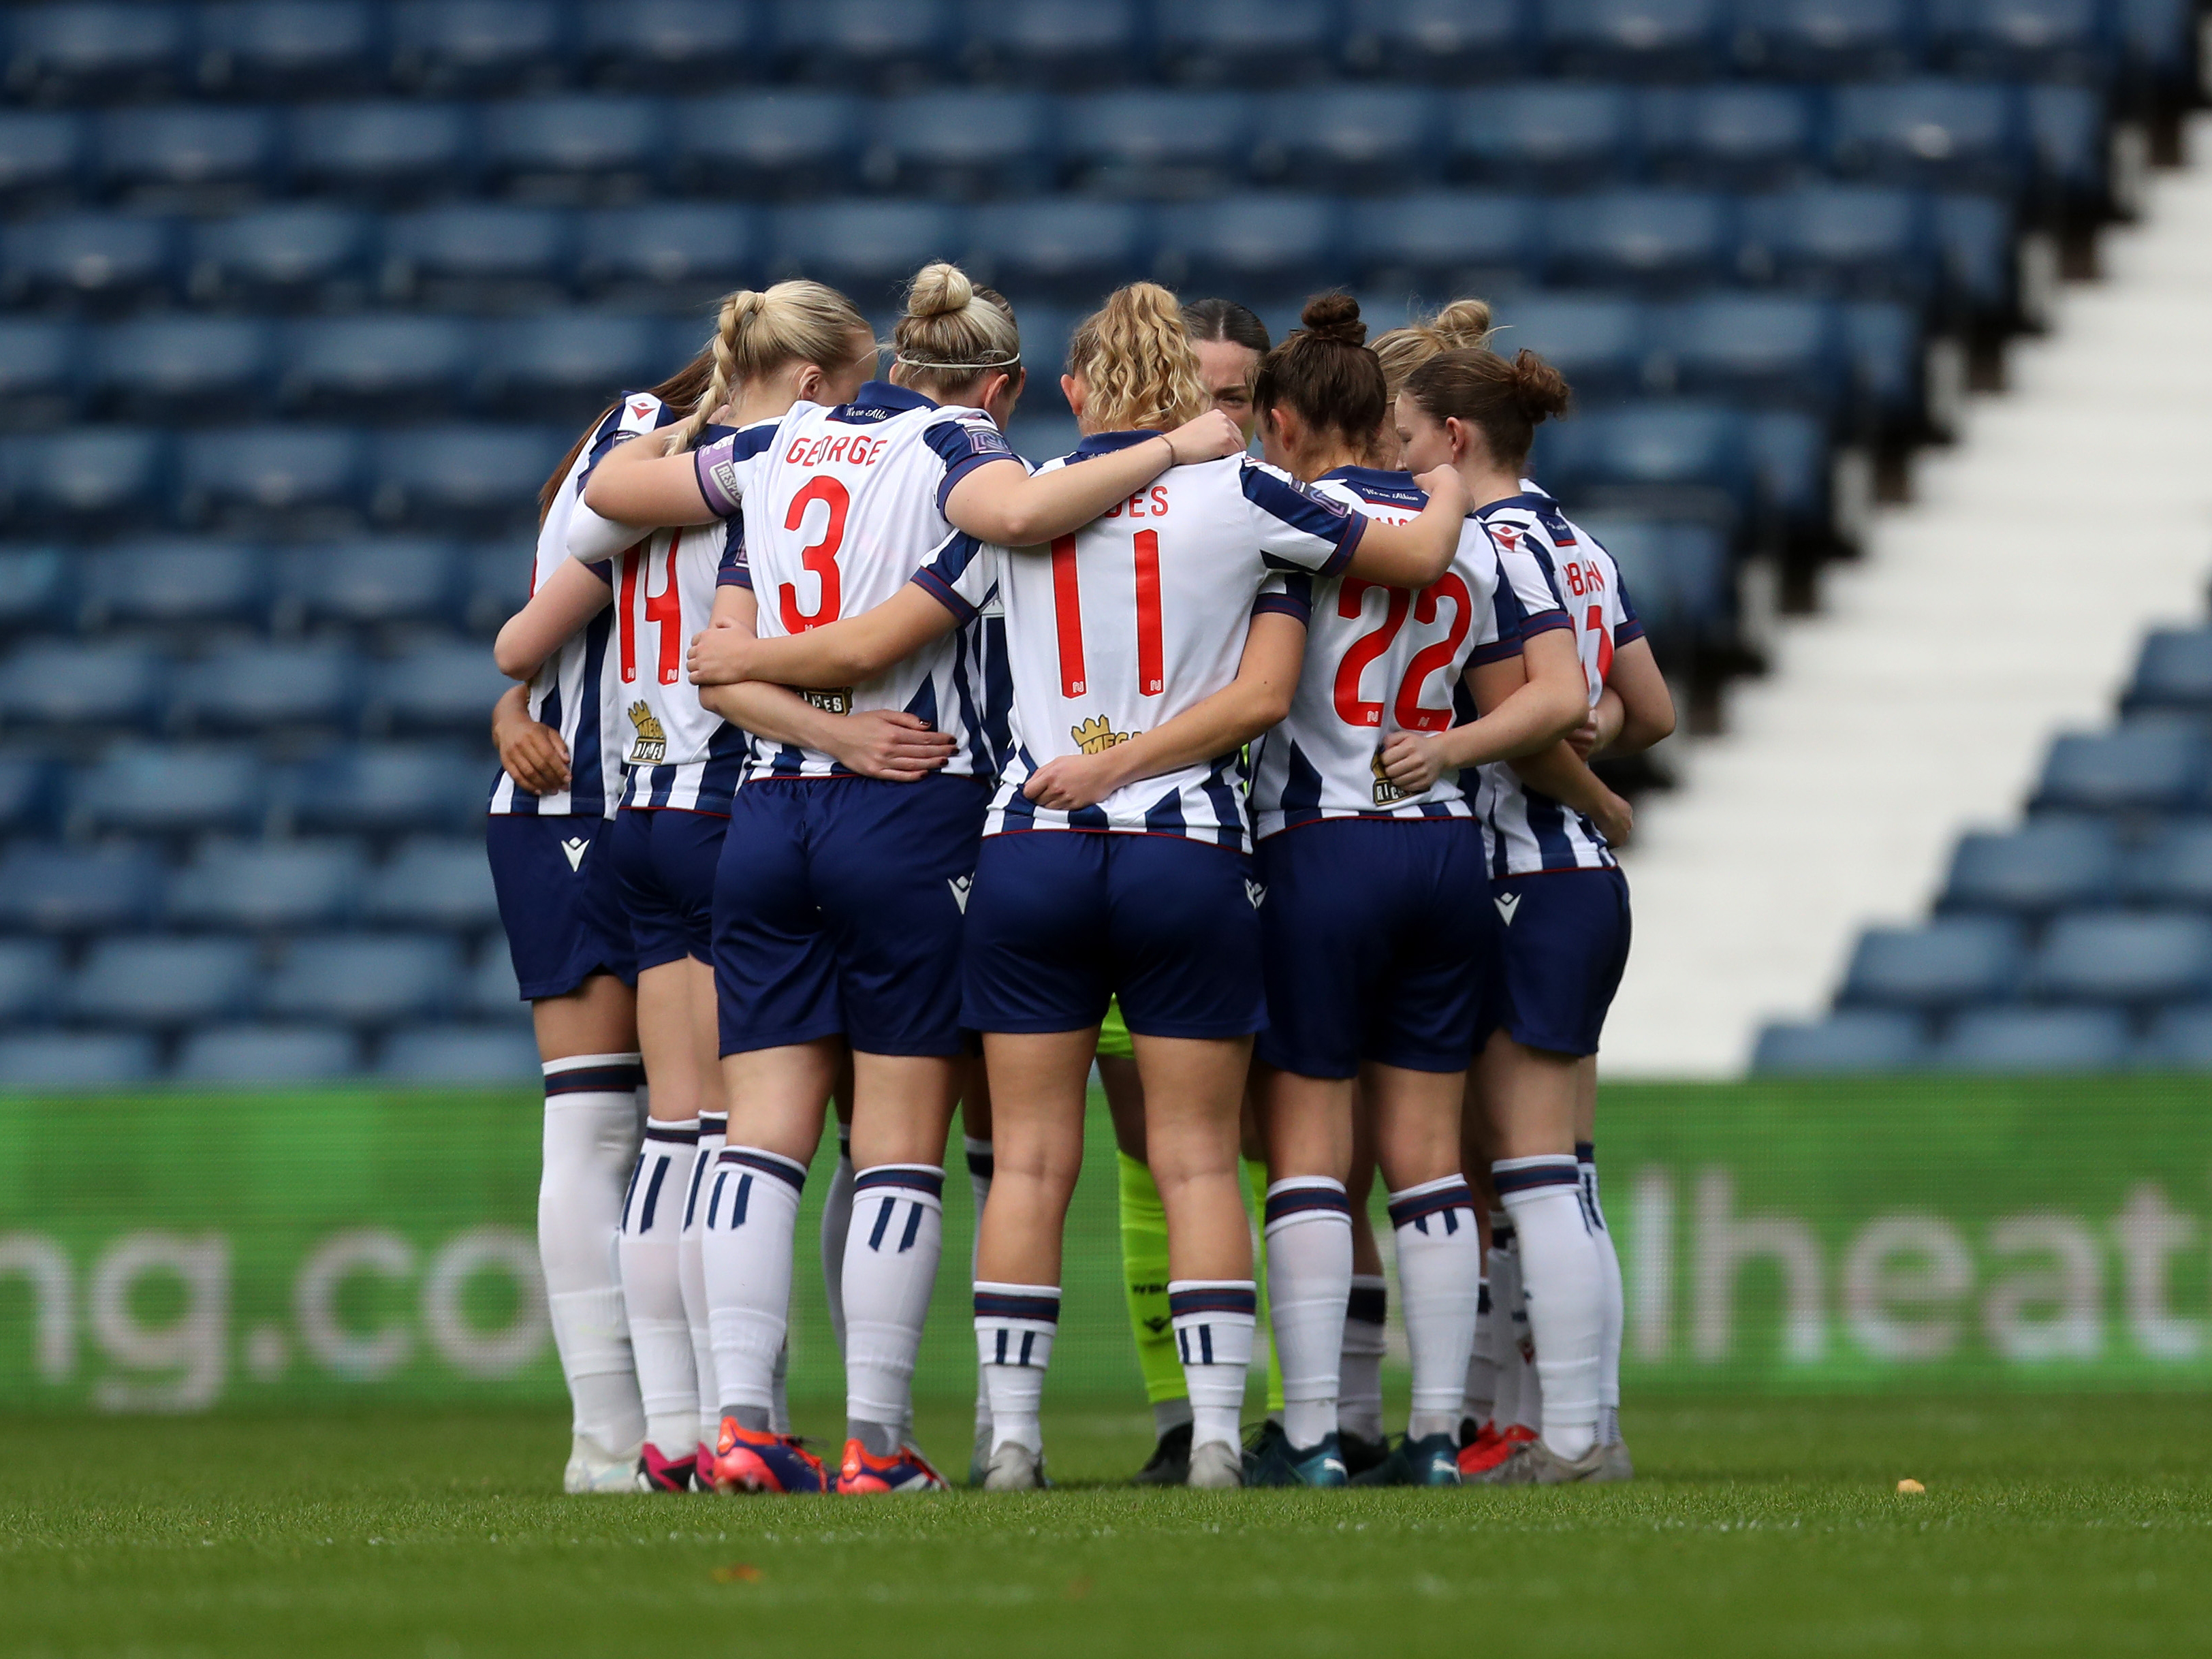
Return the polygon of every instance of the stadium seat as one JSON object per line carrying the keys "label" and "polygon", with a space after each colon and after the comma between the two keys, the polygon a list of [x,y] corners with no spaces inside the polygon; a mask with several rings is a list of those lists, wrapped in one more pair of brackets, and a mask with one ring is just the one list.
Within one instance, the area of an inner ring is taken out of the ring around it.
{"label": "stadium seat", "polygon": [[1632,165],[1635,137],[1635,106],[1631,91],[1620,86],[1540,82],[1467,91],[1450,96],[1445,117],[1444,158],[1448,169],[1456,178],[1547,190],[1583,189],[1624,178]]}
{"label": "stadium seat", "polygon": [[471,633],[489,638],[527,601],[535,561],[535,547],[530,540],[518,540],[513,546],[488,548],[473,557],[466,565],[463,618],[465,626]]}
{"label": "stadium seat", "polygon": [[149,921],[156,912],[162,881],[161,863],[149,848],[135,845],[88,848],[18,844],[0,858],[0,925],[9,931],[66,935],[106,932]]}
{"label": "stadium seat", "polygon": [[284,410],[301,418],[352,421],[449,415],[462,400],[465,385],[482,361],[477,331],[469,322],[453,318],[405,315],[369,315],[302,319],[288,329],[276,393]]}
{"label": "stadium seat", "polygon": [[947,0],[775,0],[775,32],[779,55],[788,73],[824,83],[899,88],[939,78],[954,49],[953,18]]}
{"label": "stadium seat", "polygon": [[1657,327],[1678,389],[1687,395],[1716,397],[1746,404],[1803,408],[1831,417],[1849,406],[1852,390],[1851,370],[1838,311],[1830,304],[1807,297],[1717,293],[1674,307]]}
{"label": "stadium seat", "polygon": [[0,1092],[83,1091],[125,1089],[154,1079],[157,1055],[153,1040],[142,1033],[74,1033],[28,1034],[0,1038]]}
{"label": "stadium seat", "polygon": [[537,493],[570,441],[557,428],[467,426],[421,428],[385,435],[379,442],[373,510],[384,523],[483,533],[523,526],[535,526]]}
{"label": "stadium seat", "polygon": [[[1149,264],[1151,237],[1148,210],[1135,204],[1049,196],[1026,201],[992,204],[976,208],[970,217],[969,236],[976,277],[1014,295],[1018,301],[1041,295],[1073,304],[1091,301]],[[1042,390],[1032,374],[1033,390]]]}
{"label": "stadium seat", "polygon": [[1778,1023],[1767,1025],[1759,1036],[1751,1063],[1753,1073],[1770,1075],[1810,1075],[1893,1073],[1911,1070],[1926,1064],[1927,1045],[1919,1020],[1912,1015],[1889,1010],[1845,1010],[1810,1024]]}
{"label": "stadium seat", "polygon": [[1026,0],[1020,5],[999,4],[996,0],[970,0],[965,9],[960,57],[964,68],[977,78],[1012,85],[1087,88],[1141,76],[1146,63],[1149,40],[1137,0]]}
{"label": "stadium seat", "polygon": [[82,369],[88,343],[79,325],[66,319],[16,316],[0,318],[0,430],[38,431],[69,424],[87,400]]}
{"label": "stadium seat", "polygon": [[472,643],[426,644],[374,665],[368,696],[371,726],[400,734],[460,732],[476,736],[487,727],[493,703],[515,683],[501,674],[481,645]]}
{"label": "stadium seat", "polygon": [[2109,823],[2094,818],[2055,817],[2032,822],[2010,833],[1976,832],[1962,836],[1952,858],[1948,879],[1937,904],[1942,910],[2009,913],[2032,916],[2111,900],[2121,870],[2120,847]]}
{"label": "stadium seat", "polygon": [[275,343],[270,326],[258,319],[155,314],[118,322],[101,331],[90,368],[95,397],[119,419],[191,423],[250,417],[261,413],[273,380]]}
{"label": "stadium seat", "polygon": [[1234,93],[1171,93],[1152,88],[1132,88],[1068,99],[1060,106],[1056,133],[1068,184],[1089,192],[1164,199],[1204,197],[1234,188],[1243,179],[1256,137],[1257,106],[1250,99]]}
{"label": "stadium seat", "polygon": [[[1841,315],[1855,391],[1864,422],[1877,431],[1914,439],[1925,435],[1949,437],[1956,432],[1965,392],[1964,354],[1954,341],[1929,339],[1917,310],[1893,301],[1863,301],[1844,304]],[[1945,373],[1946,362],[1956,366]]]}
{"label": "stadium seat", "polygon": [[456,830],[482,818],[496,763],[473,752],[427,744],[376,744],[343,748],[302,766],[289,791],[289,813],[296,825],[311,831],[356,834]]}
{"label": "stadium seat", "polygon": [[2197,1072],[2212,1071],[2212,1004],[2188,1004],[2160,1011],[2138,1052],[2138,1062],[2148,1068]]}
{"label": "stadium seat", "polygon": [[211,842],[168,879],[164,913],[173,925],[254,933],[329,927],[348,921],[354,915],[365,879],[365,863],[358,846],[349,841],[225,842]]}
{"label": "stadium seat", "polygon": [[2142,1005],[2200,998],[2212,991],[2212,919],[2191,914],[2141,914],[2112,911],[2084,911],[2063,914],[2053,921],[2027,970],[2025,984],[2029,994],[2051,1001]]}
{"label": "stadium seat", "polygon": [[51,529],[85,534],[156,520],[164,506],[169,477],[170,442],[166,433],[134,428],[91,427],[63,430],[51,434],[21,434],[7,441],[0,462],[4,462],[8,512],[18,525],[35,531]]}
{"label": "stadium seat", "polygon": [[1840,501],[1832,490],[1836,471],[1826,425],[1821,417],[1794,409],[1742,410],[1745,448],[1752,465],[1759,502],[1770,532],[1785,538],[1855,545],[1865,528],[1866,500]]}
{"label": "stadium seat", "polygon": [[1818,113],[1813,96],[1801,88],[1754,84],[1721,84],[1688,88],[1654,88],[1644,94],[1640,104],[1640,145],[1653,177],[1664,183],[1702,189],[1771,190],[1791,185],[1815,170],[1814,149]]}
{"label": "stadium seat", "polygon": [[[2108,173],[2111,139],[2106,95],[2101,88],[2072,86],[2030,86],[2020,89],[2027,143],[2040,198],[2058,205],[2072,205],[2094,213],[2110,206],[2117,210],[2131,211],[2140,205],[2140,182],[2122,180]],[[2138,200],[2120,200],[2121,190],[2136,191]]]}
{"label": "stadium seat", "polygon": [[191,1033],[183,1042],[172,1076],[179,1083],[231,1086],[279,1086],[335,1081],[354,1075],[361,1068],[360,1039],[341,1027],[315,1025],[225,1024]]}
{"label": "stadium seat", "polygon": [[404,84],[432,94],[538,89],[558,84],[565,77],[570,46],[565,8],[550,0],[398,0],[391,9],[393,73]]}
{"label": "stadium seat", "polygon": [[82,566],[80,621],[88,633],[137,626],[196,632],[220,624],[250,625],[265,617],[269,606],[268,566],[258,548],[197,538],[131,542],[88,555]]}
{"label": "stadium seat", "polygon": [[664,168],[669,142],[668,106],[660,100],[639,96],[574,94],[495,102],[487,106],[482,123],[486,181],[521,199],[534,202],[576,202],[594,199],[626,199],[647,193]]}
{"label": "stadium seat", "polygon": [[55,764],[38,756],[16,754],[0,756],[0,831],[11,833],[40,832],[55,827]]}
{"label": "stadium seat", "polygon": [[362,0],[216,0],[198,6],[197,79],[204,91],[227,96],[302,99],[370,91],[382,83],[386,58],[382,46],[383,7]]}
{"label": "stadium seat", "polygon": [[250,749],[202,744],[134,742],[117,744],[94,763],[80,770],[69,793],[71,827],[99,834],[113,831],[150,836],[189,836],[211,831],[248,832],[260,828],[269,808],[268,781],[259,757]]}
{"label": "stadium seat", "polygon": [[2198,714],[2212,711],[2212,628],[2178,629],[2157,629],[2146,635],[2133,676],[2123,696],[2122,710],[2129,714],[2148,710],[2173,709]]}
{"label": "stadium seat", "polygon": [[186,522],[282,534],[351,524],[359,513],[364,481],[365,443],[356,430],[287,424],[188,433],[182,441],[181,511]]}
{"label": "stadium seat", "polygon": [[537,1081],[543,1073],[535,1039],[523,1030],[434,1025],[398,1030],[387,1039],[375,1071],[377,1077],[396,1082],[470,1085],[514,1085]]}
{"label": "stadium seat", "polygon": [[168,669],[164,659],[140,646],[119,643],[80,645],[52,640],[33,640],[20,646],[0,663],[0,727],[23,736],[43,736],[58,731],[137,726],[150,724],[166,693]]}
{"label": "stadium seat", "polygon": [[0,296],[11,305],[59,304],[110,313],[158,300],[175,287],[177,233],[168,220],[116,214],[82,214],[10,224],[0,246]]}
{"label": "stadium seat", "polygon": [[1160,233],[1164,259],[1176,273],[1174,284],[1193,293],[1222,292],[1249,295],[1262,301],[1274,295],[1304,295],[1341,280],[1349,274],[1342,208],[1335,198],[1289,194],[1245,194],[1200,204],[1179,204],[1161,210]]}
{"label": "stadium seat", "polygon": [[1948,1071],[2007,1073],[2076,1073],[2119,1069],[2130,1063],[2134,1049],[2126,1018],[2115,1010],[2087,1007],[1986,1008],[1964,1013],[1930,1057],[1935,1066]]}
{"label": "stadium seat", "polygon": [[15,209],[57,204],[73,199],[80,189],[88,137],[85,118],[76,112],[0,110],[0,201]]}
{"label": "stadium seat", "polygon": [[1668,191],[1623,191],[1553,201],[1547,209],[1546,228],[1548,271],[1559,283],[1633,288],[1647,291],[1677,291],[1719,281],[1733,265],[1736,246],[1730,203],[1723,196]]}
{"label": "stadium seat", "polygon": [[1945,916],[1917,927],[1870,927],[1861,934],[1838,998],[1838,1006],[1889,1007],[1938,1013],[1965,1005],[2005,1000],[2018,978],[2024,954],[2019,927],[2005,917]]}
{"label": "stadium seat", "polygon": [[2020,253],[2012,204],[1995,195],[1968,191],[1940,195],[1929,203],[1929,222],[1950,309],[1965,317],[1977,316],[2006,325],[2017,321],[2036,325],[2047,313],[2050,295],[2031,295],[2021,291]]}
{"label": "stadium seat", "polygon": [[[653,386],[676,371],[690,354],[675,349],[670,329],[659,319],[593,310],[542,313],[489,325],[480,337],[474,392],[478,404],[491,414],[581,426],[604,413],[622,392]],[[703,337],[707,330],[690,324],[684,332]]]}
{"label": "stadium seat", "polygon": [[1540,40],[1554,71],[1566,75],[1636,79],[1703,79],[1727,73],[1732,55],[1733,7],[1725,0],[1547,0],[1539,9]]}
{"label": "stadium seat", "polygon": [[416,840],[401,848],[392,861],[372,872],[363,895],[362,918],[368,925],[456,933],[475,933],[498,927],[500,916],[483,840],[478,837],[459,840]]}
{"label": "stadium seat", "polygon": [[665,202],[638,207],[588,212],[580,221],[577,280],[585,292],[605,302],[696,312],[734,289],[748,285],[764,260],[763,231],[754,210],[716,204]]}
{"label": "stadium seat", "polygon": [[2118,10],[2118,29],[2123,43],[2130,87],[2152,97],[2183,101],[2194,96],[2198,85],[2191,43],[2197,9],[2188,0],[2122,0]]}
{"label": "stadium seat", "polygon": [[521,1000],[509,951],[504,939],[494,939],[483,947],[477,966],[469,971],[457,1001],[457,1012],[469,1018],[527,1030],[532,1023],[528,1004]]}
{"label": "stadium seat", "polygon": [[1026,192],[1047,188],[1053,179],[1049,139],[1051,102],[1042,95],[1020,90],[933,91],[885,100],[873,107],[870,143],[862,164],[862,179],[874,188],[955,199]]}
{"label": "stadium seat", "polygon": [[1735,411],[1704,404],[1654,400],[1596,410],[1562,425],[1540,427],[1534,468],[1573,509],[1698,520],[1727,532],[1749,519],[1754,507],[1756,484],[1744,419]]}
{"label": "stadium seat", "polygon": [[913,201],[842,201],[778,210],[773,216],[771,276],[777,278],[803,274],[827,283],[852,296],[864,315],[876,316],[887,312],[915,270],[932,258],[957,258],[966,239],[963,215],[949,205]]}
{"label": "stadium seat", "polygon": [[372,627],[444,621],[458,615],[464,568],[459,551],[449,544],[425,538],[392,538],[297,549],[280,554],[276,564],[275,610],[279,627],[292,630],[331,623]]}
{"label": "stadium seat", "polygon": [[74,562],[54,547],[14,548],[0,552],[0,636],[39,630],[62,623],[75,601]]}
{"label": "stadium seat", "polygon": [[1936,255],[1923,202],[1909,191],[1869,187],[1817,185],[1778,194],[1746,198],[1741,206],[1742,268],[1751,278],[1819,294],[1926,303],[1936,291]]}
{"label": "stadium seat", "polygon": [[2119,890],[2130,901],[2157,908],[2212,908],[2212,820],[2191,818],[2169,822],[2125,856]]}
{"label": "stadium seat", "polygon": [[849,189],[856,183],[868,106],[849,94],[776,88],[684,100],[674,110],[674,167],[682,188],[693,194],[810,200]]}
{"label": "stadium seat", "polygon": [[395,217],[387,222],[383,289],[387,296],[430,307],[475,311],[522,311],[558,303],[566,298],[572,261],[573,216],[556,210],[519,205],[471,204],[439,207]]}
{"label": "stadium seat", "polygon": [[1924,45],[1921,21],[1925,8],[1908,0],[1741,0],[1739,21],[1742,49],[1748,64],[1763,77],[1778,80],[1892,80],[1919,65]]}
{"label": "stadium seat", "polygon": [[1352,200],[1349,210],[1350,250],[1363,283],[1411,294],[1480,294],[1507,290],[1523,285],[1541,268],[1539,204],[1528,197],[1440,191]]}
{"label": "stadium seat", "polygon": [[1338,53],[1340,27],[1334,7],[1325,0],[1175,0],[1155,13],[1155,34],[1161,67],[1170,78],[1191,82],[1247,87],[1317,79],[1328,72]]}
{"label": "stadium seat", "polygon": [[60,1006],[66,1018],[100,1025],[172,1030],[238,1015],[249,1007],[258,978],[256,949],[249,941],[224,938],[107,937],[93,944],[82,967],[64,984]]}
{"label": "stadium seat", "polygon": [[1932,44],[1937,62],[1950,73],[1996,80],[2036,82],[2065,81],[2089,84],[2107,84],[2118,69],[2120,52],[2116,9],[2104,0],[1941,0],[1933,9]]}
{"label": "stadium seat", "polygon": [[1662,665],[1672,672],[1686,649],[1702,642],[1723,647],[1732,643],[1736,618],[1735,574],[1726,538],[1709,525],[1585,514],[1577,523],[1616,559],[1622,584],[1644,626]]}
{"label": "stadium seat", "polygon": [[2158,720],[2140,720],[2104,732],[2063,734],[2052,742],[2032,805],[2041,811],[2110,811],[2172,810],[2193,805],[2203,794],[2207,776],[2206,741],[2191,726]]}
{"label": "stadium seat", "polygon": [[1841,174],[1909,186],[2014,192],[2027,183],[2027,160],[2008,88],[1962,82],[1923,80],[1887,84],[1851,85],[1837,88],[1830,101],[1829,164]]}
{"label": "stadium seat", "polygon": [[1582,403],[1649,392],[1653,365],[1671,339],[1669,332],[1653,329],[1650,308],[1632,299],[1602,295],[1537,292],[1501,303],[1496,318],[1502,328],[1497,343],[1509,356],[1524,346],[1542,355],[1565,374]]}
{"label": "stadium seat", "polygon": [[181,5],[161,3],[87,3],[80,2],[9,8],[7,89],[13,99],[51,103],[104,101],[172,95],[185,83],[189,43],[188,13]]}
{"label": "stadium seat", "polygon": [[656,89],[725,83],[752,77],[769,58],[766,19],[758,7],[727,4],[726,0],[586,0],[580,18],[580,52],[586,76],[609,86]]}
{"label": "stadium seat", "polygon": [[41,939],[0,939],[0,1025],[11,1026],[40,1023],[51,1012],[63,977],[60,952],[53,942]]}
{"label": "stadium seat", "polygon": [[307,936],[293,942],[266,983],[262,1005],[267,1012],[283,1018],[324,1020],[356,1026],[376,1026],[442,1012],[450,1006],[459,978],[459,949],[452,938],[432,935],[371,936],[339,934]]}
{"label": "stadium seat", "polygon": [[1448,84],[1516,78],[1530,67],[1534,55],[1525,8],[1518,0],[1350,0],[1346,9],[1345,58],[1354,70],[1395,80],[1434,80]]}
{"label": "stadium seat", "polygon": [[378,223],[367,211],[313,204],[276,206],[193,225],[186,261],[186,287],[196,301],[257,307],[311,308],[357,304],[368,291]]}
{"label": "stadium seat", "polygon": [[472,112],[465,106],[398,100],[376,100],[332,104],[308,103],[293,112],[287,144],[287,157],[295,185],[304,190],[386,200],[447,190],[469,181],[478,154]]}
{"label": "stadium seat", "polygon": [[265,110],[204,105],[104,111],[95,120],[94,142],[94,173],[100,190],[142,209],[203,210],[234,207],[270,189],[278,152],[279,131],[275,116]]}
{"label": "stadium seat", "polygon": [[1291,182],[1300,188],[1361,193],[1398,191],[1437,174],[1443,109],[1437,95],[1417,88],[1349,85],[1277,94],[1261,108],[1254,170],[1263,180]]}
{"label": "stadium seat", "polygon": [[170,718],[181,729],[210,733],[258,732],[271,727],[351,726],[360,708],[362,668],[353,652],[334,644],[253,644],[228,648],[185,666],[179,675]]}

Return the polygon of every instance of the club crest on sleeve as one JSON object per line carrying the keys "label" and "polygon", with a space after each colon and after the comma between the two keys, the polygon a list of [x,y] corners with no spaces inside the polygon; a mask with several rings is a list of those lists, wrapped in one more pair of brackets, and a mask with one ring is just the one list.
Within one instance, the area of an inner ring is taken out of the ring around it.
{"label": "club crest on sleeve", "polygon": [[628,758],[629,764],[659,764],[665,759],[666,746],[665,729],[645,702],[641,699],[630,704],[626,714],[635,729],[636,734],[632,750]]}
{"label": "club crest on sleeve", "polygon": [[948,879],[948,885],[957,906],[963,915],[965,912],[972,888],[973,878],[971,874]]}
{"label": "club crest on sleeve", "polygon": [[1510,927],[1514,919],[1522,897],[1518,893],[1495,895],[1494,902],[1503,922]]}
{"label": "club crest on sleeve", "polygon": [[1244,881],[1244,887],[1249,901],[1255,910],[1262,905],[1267,895],[1267,889],[1263,884],[1247,878]]}
{"label": "club crest on sleeve", "polygon": [[560,844],[574,872],[580,870],[581,862],[590,846],[589,840],[580,837],[573,837],[563,840]]}

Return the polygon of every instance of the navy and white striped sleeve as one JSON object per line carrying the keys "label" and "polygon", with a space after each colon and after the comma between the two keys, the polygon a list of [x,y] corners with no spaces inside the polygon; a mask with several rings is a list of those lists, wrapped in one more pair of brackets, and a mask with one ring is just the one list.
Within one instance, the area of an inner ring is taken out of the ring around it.
{"label": "navy and white striped sleeve", "polygon": [[1480,665],[1522,655],[1522,640],[1528,616],[1512,586],[1501,570],[1492,599],[1492,614],[1488,625],[1481,628],[1475,647],[1469,655],[1470,665]]}
{"label": "navy and white striped sleeve", "polygon": [[1528,636],[1558,629],[1572,629],[1572,624],[1559,599],[1551,574],[1536,558],[1519,544],[1509,551],[1492,539],[1502,574],[1500,592],[1510,589],[1524,615],[1520,635],[1524,641]]}
{"label": "navy and white striped sleeve", "polygon": [[587,443],[577,484],[579,495],[599,463],[617,443],[646,431],[656,429],[678,418],[678,412],[652,393],[634,392],[626,394],[621,403],[606,413]]}
{"label": "navy and white striped sleeve", "polygon": [[975,619],[997,594],[998,567],[995,550],[973,536],[956,531],[941,546],[931,562],[918,570],[911,580],[945,606],[963,626]]}
{"label": "navy and white striped sleeve", "polygon": [[1240,465],[1240,485],[1263,559],[1271,569],[1304,569],[1323,576],[1339,575],[1351,562],[1369,521],[1367,517],[1303,485],[1276,468],[1246,459]]}
{"label": "navy and white striped sleeve", "polygon": [[1645,629],[1630,598],[1629,593],[1616,566],[1614,569],[1614,595],[1620,615],[1613,629],[1613,640],[1615,648],[1645,637]]}
{"label": "navy and white striped sleeve", "polygon": [[694,452],[695,473],[700,492],[709,512],[720,520],[733,518],[741,511],[744,483],[742,465],[771,447],[781,424],[776,421],[764,421],[725,434]]}
{"label": "navy and white striped sleeve", "polygon": [[732,522],[726,539],[725,550],[717,569],[716,587],[738,586],[751,592],[753,585],[744,540],[742,517]]}
{"label": "navy and white striped sleeve", "polygon": [[1272,573],[1260,590],[1252,606],[1251,615],[1278,614],[1291,616],[1303,626],[1310,624],[1314,578],[1305,572]]}
{"label": "navy and white striped sleeve", "polygon": [[925,432],[925,441],[945,468],[936,493],[936,503],[940,514],[954,485],[977,468],[998,460],[1020,460],[998,428],[984,416],[965,414],[933,423]]}

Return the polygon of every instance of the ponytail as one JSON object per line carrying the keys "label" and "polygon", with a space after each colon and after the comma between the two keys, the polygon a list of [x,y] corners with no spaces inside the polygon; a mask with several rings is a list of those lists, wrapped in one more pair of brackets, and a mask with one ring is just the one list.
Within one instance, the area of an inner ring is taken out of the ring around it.
{"label": "ponytail", "polygon": [[896,378],[901,384],[944,402],[957,402],[986,374],[1001,372],[1015,377],[1022,374],[1019,330],[1011,305],[993,289],[977,287],[958,266],[939,260],[923,266],[909,285],[905,312],[895,326],[892,343]]}
{"label": "ponytail", "polygon": [[1203,413],[1212,403],[1181,307],[1170,291],[1151,283],[1136,283],[1115,290],[1101,308],[1078,325],[1067,349],[1066,373],[1085,381],[1088,392],[1085,415],[1094,430],[1172,429]]}
{"label": "ponytail", "polygon": [[1571,396],[1567,382],[1554,367],[1533,351],[1523,348],[1510,361],[1486,348],[1447,351],[1433,356],[1409,375],[1403,392],[1439,424],[1453,417],[1481,429],[1495,464],[1517,471],[1527,459],[1536,424],[1566,412]]}
{"label": "ponytail", "polygon": [[1389,397],[1394,401],[1413,370],[1443,351],[1486,348],[1493,331],[1492,311],[1487,301],[1478,298],[1466,298],[1451,302],[1433,314],[1385,333],[1373,342],[1373,347],[1383,368]]}
{"label": "ponytail", "polygon": [[1346,293],[1331,292],[1310,299],[1301,316],[1302,327],[1261,360],[1254,385],[1254,406],[1261,412],[1279,405],[1291,409],[1316,433],[1334,433],[1364,452],[1388,413],[1389,401],[1382,363],[1364,343],[1367,331],[1357,301]]}
{"label": "ponytail", "polygon": [[817,282],[793,279],[763,290],[738,290],[725,297],[709,348],[712,366],[709,379],[684,420],[666,429],[665,453],[674,454],[691,447],[714,412],[727,404],[740,386],[794,362],[811,362],[828,369],[852,361],[854,338],[872,334],[868,325],[845,295]]}

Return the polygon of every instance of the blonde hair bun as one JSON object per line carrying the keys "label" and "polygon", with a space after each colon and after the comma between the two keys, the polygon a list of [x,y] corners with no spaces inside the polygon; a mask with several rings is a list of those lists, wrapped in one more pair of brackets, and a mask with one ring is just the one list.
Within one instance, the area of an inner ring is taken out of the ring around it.
{"label": "blonde hair bun", "polygon": [[951,263],[940,261],[924,265],[913,280],[907,298],[906,316],[921,319],[955,314],[966,309],[975,295],[974,284],[963,271]]}

